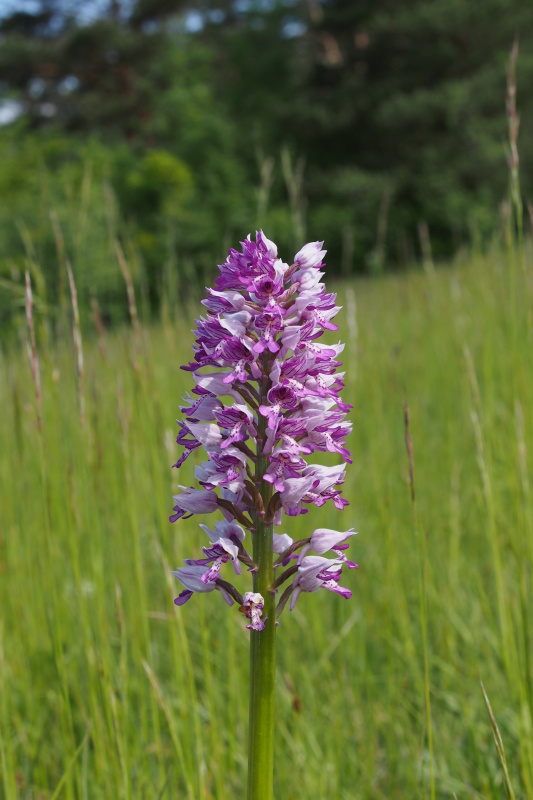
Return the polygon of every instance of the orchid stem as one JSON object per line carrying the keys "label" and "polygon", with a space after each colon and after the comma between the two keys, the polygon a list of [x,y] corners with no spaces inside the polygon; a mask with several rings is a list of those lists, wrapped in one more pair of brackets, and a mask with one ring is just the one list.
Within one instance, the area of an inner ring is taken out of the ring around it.
{"label": "orchid stem", "polygon": [[[250,705],[249,728],[248,792],[247,800],[273,800],[274,715],[275,703],[274,693],[275,685],[275,640],[276,628],[275,595],[269,591],[274,578],[273,559],[273,525],[267,523],[256,512],[254,522],[255,527],[253,557],[258,568],[254,576],[254,592],[260,593],[264,599],[264,615],[267,619],[263,630],[259,632],[252,631],[250,638]],[[256,476],[265,508],[267,507],[272,489],[270,484],[262,480],[268,466],[268,456],[259,455],[262,447],[258,445],[258,454],[256,464]],[[260,416],[258,430],[258,442],[263,442],[266,431],[266,418]]]}

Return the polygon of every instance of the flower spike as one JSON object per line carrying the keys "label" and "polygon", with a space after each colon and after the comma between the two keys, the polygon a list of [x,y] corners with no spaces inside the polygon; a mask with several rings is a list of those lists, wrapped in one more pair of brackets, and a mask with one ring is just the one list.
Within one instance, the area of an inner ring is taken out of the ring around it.
{"label": "flower spike", "polygon": [[[218,277],[202,304],[206,313],[196,322],[193,360],[182,368],[191,373],[195,388],[184,398],[177,442],[184,450],[174,466],[179,469],[187,458],[194,457],[196,487],[179,487],[170,521],[219,512],[220,517],[213,525],[200,524],[210,540],[196,559],[185,559],[185,566],[173,572],[184,588],[175,603],[182,606],[195,594],[218,590],[229,604],[240,602],[240,610],[249,621],[247,628],[259,635],[275,621],[273,598],[282,584],[290,580],[278,605],[278,615],[290,597],[292,609],[300,593],[324,588],[348,598],[352,591],[339,585],[342,568],[356,568],[344,553],[355,533],[352,527],[343,533],[321,527],[296,543],[288,534],[275,532],[283,518],[306,514],[312,505],[319,507],[331,502],[340,511],[348,504],[341,494],[346,464],[353,462],[345,441],[352,428],[345,416],[352,406],[341,400],[344,373],[338,371],[343,343],[325,345],[318,341],[325,332],[339,330],[333,320],[339,310],[335,294],[328,293],[322,280],[325,268],[323,242],[310,242],[301,248],[290,263],[282,260],[275,244],[260,231],[241,242],[241,250],[231,249]],[[253,578],[253,591],[243,594],[220,576],[230,567],[240,576],[243,563]],[[339,462],[332,467],[307,462],[314,453],[331,453]],[[260,538],[269,537],[268,548],[259,547]],[[330,551],[335,558],[322,557]]]}

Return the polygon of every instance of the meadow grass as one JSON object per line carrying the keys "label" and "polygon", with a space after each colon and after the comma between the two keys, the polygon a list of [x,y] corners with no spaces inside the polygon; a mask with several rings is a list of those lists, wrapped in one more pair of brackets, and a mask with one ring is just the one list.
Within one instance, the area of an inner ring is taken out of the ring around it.
{"label": "meadow grass", "polygon": [[[489,254],[464,257],[450,267],[339,285],[348,401],[352,403],[354,467],[348,469],[346,495],[352,504],[342,513],[325,507],[290,521],[287,532],[297,539],[319,526],[360,530],[352,550],[361,568],[346,578],[354,595],[349,603],[327,592],[302,597],[293,613],[282,615],[278,646],[275,796],[281,800],[408,798],[501,798],[513,786],[515,798],[533,797],[533,698],[531,665],[533,536],[533,378],[530,263],[497,248]],[[182,610],[172,605],[179,588],[169,572],[205,543],[196,520],[167,523],[178,475],[170,469],[177,456],[174,420],[191,377],[178,369],[190,357],[192,321],[180,310],[136,334],[124,327],[99,343],[87,337],[84,343],[84,426],[75,367],[79,357],[68,339],[51,346],[38,338],[42,388],[42,433],[37,426],[34,389],[26,353],[12,350],[0,356],[0,796],[6,798],[226,800],[245,796],[248,709],[248,638],[244,620],[213,594],[195,598]],[[506,755],[505,770],[492,737],[496,723]],[[412,461],[406,450],[404,403],[408,404]],[[180,483],[192,483],[193,454],[180,474]],[[496,721],[488,717],[481,678]]]}

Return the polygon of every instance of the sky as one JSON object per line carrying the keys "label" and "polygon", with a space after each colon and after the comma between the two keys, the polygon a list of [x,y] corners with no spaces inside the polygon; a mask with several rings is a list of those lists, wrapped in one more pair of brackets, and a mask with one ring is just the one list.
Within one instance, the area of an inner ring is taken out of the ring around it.
{"label": "sky", "polygon": [[[90,22],[100,14],[102,10],[106,9],[109,4],[109,0],[56,0],[56,5],[65,10],[71,9],[75,9],[77,18],[83,22]],[[0,0],[0,17],[8,16],[17,11],[23,11],[29,13],[34,13],[39,10],[41,4],[36,0]]]}

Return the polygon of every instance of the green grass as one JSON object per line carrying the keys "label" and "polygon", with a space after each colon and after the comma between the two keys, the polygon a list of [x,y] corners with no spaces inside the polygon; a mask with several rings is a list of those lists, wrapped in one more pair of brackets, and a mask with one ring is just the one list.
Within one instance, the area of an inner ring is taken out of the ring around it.
{"label": "green grass", "polygon": [[[275,796],[281,800],[430,798],[432,750],[437,798],[503,798],[511,783],[517,799],[533,796],[532,674],[531,670],[533,534],[533,362],[531,330],[531,263],[525,273],[515,256],[497,250],[427,275],[416,273],[338,286],[341,303],[357,301],[357,332],[343,317],[341,335],[346,340],[347,400],[354,403],[353,465],[345,489],[351,505],[343,514],[323,508],[286,524],[295,539],[322,524],[360,530],[352,549],[361,569],[345,579],[354,592],[350,603],[326,592],[302,597],[292,615],[285,612],[279,632]],[[137,353],[129,328],[107,336],[107,360],[92,340],[85,340],[86,428],[80,426],[74,351],[69,341],[52,348],[39,343],[43,390],[43,433],[38,433],[31,373],[23,350],[0,356],[0,797],[85,800],[243,798],[246,781],[248,677],[248,635],[242,618],[213,594],[195,598],[182,610],[172,604],[179,589],[168,571],[199,551],[204,539],[195,519],[168,524],[177,475],[169,468],[176,456],[174,417],[190,381],[178,366],[189,359],[191,321],[180,318],[143,330],[144,356]],[[409,405],[417,506],[411,504],[403,413],[404,400]],[[479,679],[483,681],[505,749],[506,767],[503,771]],[[193,454],[179,482],[192,482]],[[432,748],[428,736],[428,693],[431,701]]]}

